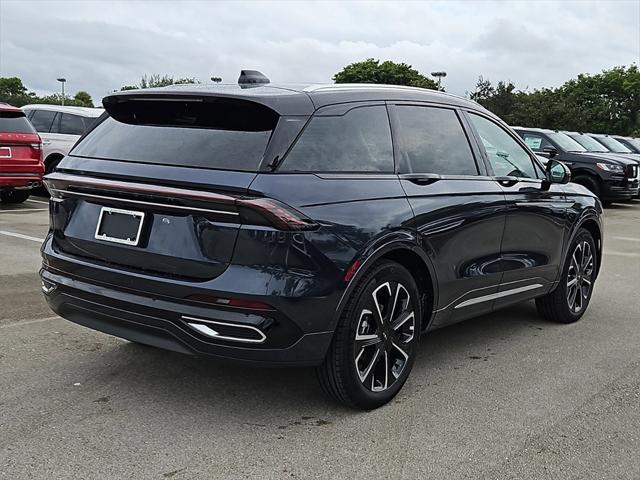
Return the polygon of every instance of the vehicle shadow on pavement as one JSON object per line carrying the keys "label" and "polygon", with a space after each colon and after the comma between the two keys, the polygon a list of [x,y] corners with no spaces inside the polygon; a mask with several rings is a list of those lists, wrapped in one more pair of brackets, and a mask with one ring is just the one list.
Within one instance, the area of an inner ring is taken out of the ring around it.
{"label": "vehicle shadow on pavement", "polygon": [[[104,349],[90,369],[94,373],[93,382],[101,382],[114,394],[139,396],[147,401],[152,398],[154,404],[165,404],[166,409],[174,410],[179,404],[182,414],[216,411],[218,416],[237,417],[239,422],[265,426],[274,421],[280,429],[288,421],[276,418],[285,411],[288,419],[297,419],[292,425],[308,422],[325,422],[329,411],[334,422],[341,416],[353,415],[357,412],[339,406],[324,396],[318,385],[312,368],[263,368],[247,366],[224,360],[193,357],[130,343],[119,343],[113,348]],[[424,338],[409,382],[426,383],[435,370],[458,367],[462,362],[487,360],[491,354],[491,346],[512,341],[522,341],[522,336],[537,335],[537,331],[553,325],[537,317],[533,302],[529,302],[429,333]],[[269,412],[277,412],[275,417],[270,416]]]}

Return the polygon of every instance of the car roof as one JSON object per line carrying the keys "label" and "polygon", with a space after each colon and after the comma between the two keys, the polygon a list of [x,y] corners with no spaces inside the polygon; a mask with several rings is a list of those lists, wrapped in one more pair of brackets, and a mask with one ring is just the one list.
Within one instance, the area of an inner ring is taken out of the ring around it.
{"label": "car roof", "polygon": [[21,107],[27,110],[37,109],[46,110],[64,113],[74,114],[87,117],[98,117],[105,111],[101,108],[80,107],[74,106],[66,106],[46,104],[32,104]]}
{"label": "car roof", "polygon": [[107,96],[102,100],[104,105],[138,97],[161,97],[167,95],[191,95],[233,98],[251,100],[268,106],[281,115],[307,115],[324,106],[340,103],[367,101],[415,101],[437,103],[468,108],[487,112],[483,107],[471,100],[446,93],[422,88],[393,85],[369,84],[270,84],[251,84],[247,86],[235,84],[184,84],[150,89],[121,91]]}
{"label": "car roof", "polygon": [[13,112],[17,113],[23,111],[18,107],[16,107],[4,102],[0,102],[0,111],[5,112]]}
{"label": "car roof", "polygon": [[514,126],[513,129],[517,131],[518,130],[523,130],[535,132],[545,133],[549,133],[560,132],[557,130],[548,129],[533,127],[528,127]]}

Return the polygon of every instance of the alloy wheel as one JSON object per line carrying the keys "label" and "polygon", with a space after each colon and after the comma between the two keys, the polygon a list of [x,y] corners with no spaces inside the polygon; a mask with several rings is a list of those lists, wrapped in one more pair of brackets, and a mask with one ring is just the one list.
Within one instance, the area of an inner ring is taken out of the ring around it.
{"label": "alloy wheel", "polygon": [[354,362],[359,379],[365,388],[373,392],[382,392],[391,387],[401,376],[413,353],[416,323],[413,302],[407,288],[399,282],[386,282],[376,287],[360,313],[355,334]]}
{"label": "alloy wheel", "polygon": [[582,240],[576,246],[573,252],[567,275],[567,300],[570,311],[575,314],[580,313],[583,309],[589,297],[592,287],[594,267],[594,259],[591,245],[586,241]]}

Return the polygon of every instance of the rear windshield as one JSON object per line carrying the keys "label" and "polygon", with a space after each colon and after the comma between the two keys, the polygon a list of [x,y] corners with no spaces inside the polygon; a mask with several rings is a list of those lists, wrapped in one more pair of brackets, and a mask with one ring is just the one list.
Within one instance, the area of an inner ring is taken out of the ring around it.
{"label": "rear windshield", "polygon": [[0,112],[0,133],[18,133],[29,134],[36,133],[35,130],[29,122],[23,112]]}
{"label": "rear windshield", "polygon": [[[108,117],[86,136],[72,151],[72,155],[76,156],[167,165],[243,171],[257,171],[278,117],[273,111],[265,117],[262,105],[253,112],[241,104],[234,109],[231,104],[204,106],[177,111],[180,107],[179,103],[163,102],[153,105],[149,102],[126,110],[118,110],[115,115],[118,119]],[[162,103],[169,104],[163,111]],[[129,122],[143,122],[146,124],[135,124]]]}

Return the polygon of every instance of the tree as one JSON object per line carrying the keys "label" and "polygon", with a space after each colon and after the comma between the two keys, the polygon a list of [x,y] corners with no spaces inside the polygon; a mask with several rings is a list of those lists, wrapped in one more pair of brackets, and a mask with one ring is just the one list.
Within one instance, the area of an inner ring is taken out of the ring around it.
{"label": "tree", "polygon": [[88,92],[84,91],[78,91],[73,98],[76,102],[80,102],[81,106],[90,107],[94,107],[93,101],[91,96]]}
{"label": "tree", "polygon": [[15,106],[22,106],[32,102],[35,97],[35,93],[31,92],[28,92],[21,79],[16,77],[0,77],[0,102],[5,102]]}
{"label": "tree", "polygon": [[160,76],[160,74],[152,74],[148,76],[144,74],[141,78],[140,85],[128,85],[121,87],[121,91],[150,88],[163,87],[176,84],[196,84],[201,82],[194,77],[187,77],[175,79],[173,77],[166,75]]}
{"label": "tree", "polygon": [[396,63],[388,60],[381,63],[373,58],[367,60],[350,64],[334,75],[333,80],[337,83],[364,83],[387,84],[411,86],[437,90],[438,86],[436,82],[420,73],[410,65],[403,63]]}
{"label": "tree", "polygon": [[628,67],[616,67],[594,75],[582,74],[553,89],[537,89],[529,92],[516,90],[512,82],[500,82],[494,87],[491,82],[480,77],[475,90],[470,97],[505,120],[508,124],[544,128],[630,135],[634,132],[640,132],[640,71],[635,64]]}

